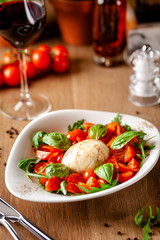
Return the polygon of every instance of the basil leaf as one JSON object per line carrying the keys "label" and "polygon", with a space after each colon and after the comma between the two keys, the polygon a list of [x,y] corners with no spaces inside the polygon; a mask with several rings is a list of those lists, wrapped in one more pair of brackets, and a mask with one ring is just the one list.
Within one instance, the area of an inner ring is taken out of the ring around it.
{"label": "basil leaf", "polygon": [[132,130],[130,126],[126,124],[124,124],[124,129],[125,127],[126,131],[131,131]]}
{"label": "basil leaf", "polygon": [[69,132],[75,129],[79,129],[84,130],[84,126],[83,125],[84,119],[83,119],[76,121],[71,128],[71,125],[68,126],[68,132]]}
{"label": "basil leaf", "polygon": [[53,133],[45,134],[43,137],[43,142],[56,148],[66,151],[71,145],[71,143],[67,137],[63,134],[55,132],[51,132]]}
{"label": "basil leaf", "polygon": [[65,165],[60,163],[56,163],[52,164],[48,164],[46,167],[45,172],[47,177],[49,178],[53,176],[60,177],[67,177],[69,176],[71,172],[69,168]]}
{"label": "basil leaf", "polygon": [[122,133],[122,134],[115,138],[115,139],[112,143],[110,147],[112,149],[119,149],[126,145],[126,144],[136,136],[139,136],[144,137],[144,135],[146,135],[144,132],[140,131],[129,131]]}
{"label": "basil leaf", "polygon": [[32,141],[35,148],[38,149],[39,145],[43,143],[42,139],[45,133],[44,131],[39,131],[36,133],[35,134],[33,137]]}
{"label": "basil leaf", "polygon": [[118,112],[116,116],[112,121],[112,122],[116,122],[121,125],[121,123],[120,114]]}
{"label": "basil leaf", "polygon": [[109,163],[105,163],[107,164],[104,164],[96,168],[94,171],[96,174],[96,175],[110,183],[111,183],[113,175],[113,164]]}
{"label": "basil leaf", "polygon": [[[21,159],[18,163],[18,167],[23,170],[26,171],[28,167],[31,163],[37,164],[37,159],[31,158],[27,158],[25,159]],[[41,160],[39,159],[38,159],[39,161]]]}
{"label": "basil leaf", "polygon": [[107,132],[107,127],[105,125],[97,124],[91,127],[90,128],[88,132],[88,134],[90,138],[98,140],[99,139],[105,136]]}

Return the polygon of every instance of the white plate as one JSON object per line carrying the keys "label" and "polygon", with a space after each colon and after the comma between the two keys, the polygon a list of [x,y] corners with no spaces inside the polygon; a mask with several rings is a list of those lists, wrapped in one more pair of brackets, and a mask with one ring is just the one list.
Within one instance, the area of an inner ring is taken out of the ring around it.
{"label": "white plate", "polygon": [[155,148],[151,151],[149,157],[145,161],[143,165],[140,170],[133,178],[126,182],[109,189],[100,192],[89,194],[74,196],[66,196],[58,194],[53,194],[46,191],[41,188],[37,183],[31,182],[31,180],[27,178],[24,171],[18,168],[18,163],[20,159],[27,158],[33,156],[32,143],[32,138],[35,132],[42,130],[49,133],[49,132],[54,131],[63,133],[67,133],[68,125],[73,123],[78,120],[84,118],[85,121],[89,122],[105,124],[110,122],[116,115],[116,113],[105,112],[84,110],[61,110],[59,111],[51,112],[44,115],[30,122],[22,131],[17,138],[10,153],[6,167],[5,178],[6,185],[8,189],[12,194],[21,199],[30,201],[41,202],[50,202],[54,203],[79,201],[105,196],[111,194],[130,186],[138,181],[148,174],[155,165],[159,157],[160,141],[160,137],[159,132],[155,126],[149,122],[143,119],[136,117],[128,115],[120,114],[121,118],[122,124],[126,124],[130,125],[133,129],[138,130],[143,130],[147,135],[147,139],[151,137],[156,136],[150,140],[149,139],[149,144],[154,144]]}

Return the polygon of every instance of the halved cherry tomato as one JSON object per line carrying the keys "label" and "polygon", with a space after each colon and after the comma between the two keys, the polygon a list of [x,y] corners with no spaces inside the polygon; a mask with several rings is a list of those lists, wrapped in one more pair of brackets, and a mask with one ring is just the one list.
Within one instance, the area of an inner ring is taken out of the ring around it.
{"label": "halved cherry tomato", "polygon": [[127,165],[127,166],[131,171],[135,172],[139,171],[140,167],[139,162],[133,158]]}
{"label": "halved cherry tomato", "polygon": [[34,171],[36,174],[41,173],[41,174],[45,172],[46,166],[49,164],[46,162],[41,162],[37,164],[36,164],[34,168]]}
{"label": "halved cherry tomato", "polygon": [[53,153],[49,156],[48,161],[48,163],[57,163],[57,158],[59,153],[58,152],[54,152],[56,153]]}
{"label": "halved cherry tomato", "polygon": [[15,87],[13,86],[18,86],[20,83],[20,71],[18,67],[19,66],[13,65],[8,65],[4,68],[3,75],[4,83],[10,86]]}
{"label": "halved cherry tomato", "polygon": [[[83,187],[89,190],[91,190],[86,183],[82,182],[78,182],[78,186]],[[87,193],[82,190],[83,189],[78,189],[81,191],[79,192],[85,193]]]}
{"label": "halved cherry tomato", "polygon": [[36,153],[37,158],[43,160],[47,160],[51,154],[51,152],[48,152],[37,150]]}
{"label": "halved cherry tomato", "polygon": [[51,62],[50,57],[48,53],[36,50],[35,50],[32,55],[32,63],[34,64],[35,68],[39,69],[37,70],[48,71],[50,68]]}
{"label": "halved cherry tomato", "polygon": [[134,159],[135,153],[135,152],[133,148],[134,147],[132,147],[128,145],[129,146],[126,146],[125,151],[124,155],[125,153],[124,160],[126,162],[128,162],[132,160],[133,157]]}
{"label": "halved cherry tomato", "polygon": [[[44,186],[45,186],[45,185],[48,180],[47,178],[40,177],[39,180],[40,184]],[[45,173],[40,173],[43,175],[45,175]]]}
{"label": "halved cherry tomato", "polygon": [[52,191],[50,192],[54,191],[57,191],[60,187],[60,182],[58,178],[54,176],[49,179],[48,180],[45,185],[45,190],[48,191]]}
{"label": "halved cherry tomato", "polygon": [[78,184],[78,182],[84,182],[85,184],[85,180],[81,174],[76,173],[72,173],[72,175],[71,173],[67,179],[67,182],[70,182]]}
{"label": "halved cherry tomato", "polygon": [[119,178],[118,182],[121,183],[125,182],[132,178],[133,176],[133,172],[131,171],[127,171],[129,172],[119,173]]}
{"label": "halved cherry tomato", "polygon": [[96,178],[92,177],[91,177],[87,180],[86,185],[89,187],[94,187],[99,188],[100,186],[100,185]]}
{"label": "halved cherry tomato", "polygon": [[89,131],[90,127],[91,127],[95,124],[89,122],[85,122],[84,124],[84,128],[86,131],[87,133]]}
{"label": "halved cherry tomato", "polygon": [[122,172],[120,173],[130,171],[132,170],[127,166],[124,164],[119,162],[118,164],[119,166],[119,172]]}
{"label": "halved cherry tomato", "polygon": [[81,141],[86,139],[87,135],[87,133],[82,131],[81,129],[75,129],[71,131],[66,134],[67,138],[72,142],[77,141],[77,143],[80,137],[81,139]]}
{"label": "halved cherry tomato", "polygon": [[51,50],[50,46],[49,46],[45,44],[40,44],[42,45],[38,46],[37,50],[40,51],[45,52],[49,54]]}
{"label": "halved cherry tomato", "polygon": [[68,52],[67,48],[62,45],[56,45],[54,46],[53,46],[51,50],[51,54],[53,57],[56,56],[62,56],[66,58],[68,58],[69,53]]}
{"label": "halved cherry tomato", "polygon": [[80,192],[79,188],[75,185],[76,184],[72,182],[68,182],[65,188],[68,192],[75,194]]}
{"label": "halved cherry tomato", "polygon": [[96,175],[94,171],[90,169],[88,170],[86,170],[83,175],[83,177],[86,181],[91,177],[97,178],[96,177]]}
{"label": "halved cherry tomato", "polygon": [[57,163],[61,163],[64,155],[64,153],[60,153],[57,158]]}
{"label": "halved cherry tomato", "polygon": [[106,182],[106,181],[102,179],[98,179],[97,182],[98,180],[99,185],[107,183]]}
{"label": "halved cherry tomato", "polygon": [[112,155],[111,158],[110,158],[105,162],[110,163],[112,163],[114,168],[116,168],[119,172],[119,165],[115,156],[116,155]]}
{"label": "halved cherry tomato", "polygon": [[114,140],[115,140],[116,136],[113,136],[107,144],[107,146],[109,149],[111,145]]}
{"label": "halved cherry tomato", "polygon": [[54,146],[43,144],[41,144],[38,148],[38,150],[44,151],[48,151],[54,153],[55,152],[62,153],[63,151],[63,150],[56,148],[52,147]]}
{"label": "halved cherry tomato", "polygon": [[120,125],[116,122],[112,122],[108,124],[107,125],[107,132],[110,133],[115,134],[117,129],[117,126]]}

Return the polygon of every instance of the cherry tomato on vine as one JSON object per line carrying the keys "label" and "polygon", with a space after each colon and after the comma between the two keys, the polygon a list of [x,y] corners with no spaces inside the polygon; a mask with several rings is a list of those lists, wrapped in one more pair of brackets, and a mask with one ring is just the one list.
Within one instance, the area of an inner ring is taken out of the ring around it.
{"label": "cherry tomato on vine", "polygon": [[42,45],[38,46],[37,50],[43,52],[45,52],[49,54],[51,50],[51,48],[46,44],[40,44]]}
{"label": "cherry tomato on vine", "polygon": [[26,71],[27,77],[28,79],[32,79],[37,75],[37,71],[32,62],[26,61]]}
{"label": "cherry tomato on vine", "polygon": [[59,56],[54,56],[52,60],[51,66],[54,71],[58,73],[63,73],[67,71],[69,67],[69,62],[68,58],[65,57],[61,55],[57,55]]}
{"label": "cherry tomato on vine", "polygon": [[51,61],[50,59],[50,55],[48,53],[36,50],[35,50],[32,55],[32,62],[36,69],[37,68],[39,70],[44,71],[48,71],[50,68]]}
{"label": "cherry tomato on vine", "polygon": [[1,71],[0,74],[0,87],[3,86],[4,80],[3,79],[3,75]]}
{"label": "cherry tomato on vine", "polygon": [[4,64],[8,64],[17,63],[18,64],[17,54],[14,50],[10,50],[8,51],[3,55],[2,59],[2,63]]}
{"label": "cherry tomato on vine", "polygon": [[13,65],[7,65],[4,70],[3,73],[3,75],[4,83],[10,86],[18,86],[20,83],[20,71],[18,67],[19,66]]}
{"label": "cherry tomato on vine", "polygon": [[56,45],[54,46],[53,46],[51,50],[51,54],[53,57],[56,56],[62,56],[68,58],[69,54],[67,48],[62,45]]}

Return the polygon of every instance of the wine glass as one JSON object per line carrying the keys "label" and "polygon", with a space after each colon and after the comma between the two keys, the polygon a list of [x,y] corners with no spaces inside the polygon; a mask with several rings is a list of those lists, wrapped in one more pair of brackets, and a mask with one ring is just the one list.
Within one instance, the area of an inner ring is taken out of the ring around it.
{"label": "wine glass", "polygon": [[36,93],[31,95],[29,92],[27,79],[26,72],[26,65],[25,54],[26,48],[34,42],[38,37],[41,33],[45,25],[46,21],[46,14],[44,0],[0,0],[0,35],[10,43],[13,47],[17,49],[18,54],[19,64],[21,79],[20,96],[16,95],[7,96],[1,103],[1,111],[7,116],[14,119],[23,120],[31,120],[44,112],[48,112],[51,108],[51,104],[46,96]]}

